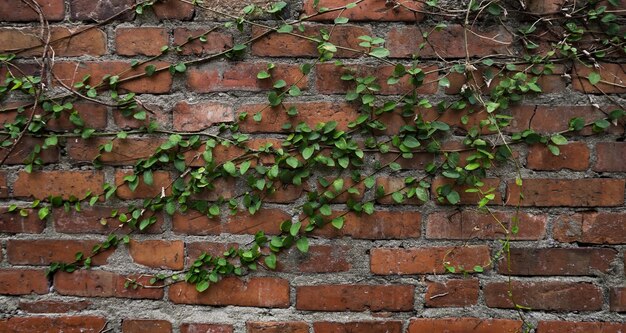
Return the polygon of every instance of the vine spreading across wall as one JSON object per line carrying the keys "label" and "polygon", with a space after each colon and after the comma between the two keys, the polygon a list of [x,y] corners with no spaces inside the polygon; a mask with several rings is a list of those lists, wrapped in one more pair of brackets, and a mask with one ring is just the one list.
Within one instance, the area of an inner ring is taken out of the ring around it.
{"label": "vine spreading across wall", "polygon": [[[223,24],[198,33],[173,46],[164,45],[156,55],[133,61],[130,67],[104,74],[72,70],[71,80],[55,71],[55,48],[65,40],[91,31],[133,11],[139,15],[149,11],[156,1],[142,1],[105,20],[62,37],[54,36],[36,0],[21,0],[40,15],[39,45],[15,50],[0,56],[6,75],[0,89],[0,100],[21,103],[3,103],[2,112],[17,112],[1,131],[2,165],[29,137],[40,138],[42,143],[33,146],[23,165],[28,173],[44,168],[46,151],[61,147],[74,138],[97,139],[99,153],[91,164],[98,169],[123,141],[146,135],[168,135],[151,155],[139,159],[131,172],[118,181],[76,197],[49,196],[10,205],[8,213],[49,219],[53,208],[79,211],[88,205],[99,206],[114,198],[120,189],[154,185],[156,175],[164,169],[177,175],[152,197],[112,212],[108,219],[92,222],[120,224],[92,253],[77,253],[75,262],[52,263],[49,274],[90,268],[94,256],[122,245],[157,222],[157,213],[182,213],[193,211],[211,218],[243,211],[254,214],[288,188],[303,188],[306,194],[294,219],[282,221],[279,234],[269,235],[260,229],[248,244],[230,248],[221,255],[201,254],[187,270],[155,275],[147,284],[128,278],[128,288],[160,288],[181,280],[193,284],[200,293],[227,276],[243,276],[259,269],[275,270],[281,252],[294,246],[306,253],[318,228],[342,228],[347,214],[367,215],[375,212],[377,202],[423,204],[432,200],[453,205],[473,199],[478,210],[490,215],[504,237],[495,256],[480,265],[451,264],[446,253],[441,263],[449,273],[480,273],[509,252],[509,241],[518,231],[518,216],[503,221],[490,207],[501,199],[488,178],[507,170],[520,195],[506,199],[519,210],[524,200],[524,183],[515,147],[542,144],[555,156],[571,135],[590,130],[600,135],[615,126],[623,126],[624,108],[606,89],[626,88],[626,84],[601,73],[601,67],[626,53],[620,5],[617,1],[576,3],[553,12],[534,13],[536,5],[510,1],[469,1],[464,8],[449,7],[436,1],[389,1],[388,11],[403,9],[417,16],[429,15],[429,29],[418,29],[420,42],[408,51],[398,44],[395,49],[377,34],[357,36],[355,41],[340,43],[333,38],[335,31],[350,22],[350,13],[362,0],[331,8],[314,3],[312,12],[297,19],[283,19],[290,6],[282,0],[266,7],[248,5],[237,15],[221,12],[200,1],[179,0],[225,20]],[[199,131],[177,132],[160,128],[154,112],[131,87],[132,83],[168,72],[173,76],[183,75],[194,66],[224,59],[243,59],[254,42],[276,35],[286,35],[317,49],[317,57],[299,63],[299,74],[288,77],[272,62],[256,74],[256,79],[269,89],[265,106],[239,113],[236,118]],[[561,74],[563,65],[581,69],[570,79],[593,94],[588,102],[603,114],[597,119],[572,118],[567,129],[549,134],[530,127],[513,131],[511,106],[544,93],[542,78]],[[347,119],[313,122],[300,112],[298,102],[311,96],[301,85],[315,69],[331,64],[338,85],[345,88],[345,105],[354,111]],[[103,105],[128,118],[146,122],[140,129],[112,132],[91,128],[74,106],[83,100]],[[212,34],[219,31],[240,32],[242,37],[224,51],[192,58],[181,53],[188,44],[206,43]],[[430,43],[431,36],[462,33],[464,44],[453,50],[441,50]],[[20,54],[35,54],[38,75],[32,75],[20,61]],[[422,93],[429,88],[454,89],[458,84],[459,94],[441,98]],[[470,54],[472,43],[487,42],[494,51],[478,58]],[[333,23],[329,28],[313,31],[305,22],[322,16]],[[234,180],[246,188],[231,195],[223,195],[220,187]],[[269,138],[250,135],[264,131],[254,126],[273,126],[281,135]],[[380,183],[375,179],[381,172],[402,178],[402,183]],[[408,172],[404,166],[426,156],[427,161],[419,172]],[[344,64],[338,53],[360,58],[366,65]],[[509,16],[520,17],[527,25],[511,27],[507,22]],[[72,128],[60,130],[49,125],[66,118]],[[502,33],[487,36],[479,26],[487,25]],[[367,64],[386,66],[387,73],[367,69]],[[398,54],[411,53],[412,61],[398,61]],[[433,58],[440,66],[430,65]]]}

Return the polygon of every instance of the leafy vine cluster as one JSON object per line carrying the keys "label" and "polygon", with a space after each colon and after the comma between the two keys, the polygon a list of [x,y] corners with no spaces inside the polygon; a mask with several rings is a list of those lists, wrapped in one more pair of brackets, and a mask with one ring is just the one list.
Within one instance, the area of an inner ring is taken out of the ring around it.
{"label": "leafy vine cluster", "polygon": [[[87,205],[102,205],[126,185],[133,191],[141,184],[154,185],[156,172],[166,169],[178,175],[153,197],[111,212],[109,222],[120,226],[90,253],[78,253],[74,262],[52,264],[48,273],[89,268],[94,255],[129,242],[133,234],[143,232],[157,221],[156,213],[164,212],[170,215],[194,211],[211,218],[243,211],[253,214],[288,186],[306,187],[306,198],[298,204],[301,214],[293,220],[282,221],[279,234],[269,235],[260,229],[249,243],[217,255],[202,254],[184,271],[155,275],[150,282],[161,287],[180,280],[193,284],[200,293],[227,275],[243,276],[260,268],[275,269],[281,252],[294,246],[306,253],[317,228],[343,228],[346,214],[372,214],[380,201],[425,203],[431,200],[456,205],[470,192],[480,210],[490,214],[502,233],[501,250],[490,262],[473,267],[453,266],[444,258],[442,263],[448,272],[480,273],[508,251],[510,238],[518,232],[517,216],[503,222],[490,210],[499,190],[484,180],[499,166],[510,164],[516,170],[515,184],[523,194],[522,171],[514,148],[519,145],[543,144],[556,156],[570,136],[589,129],[599,134],[615,126],[623,126],[624,107],[603,89],[626,86],[601,72],[602,63],[625,57],[626,43],[623,34],[623,10],[618,1],[574,3],[555,12],[537,13],[517,2],[470,0],[464,8],[447,7],[436,1],[389,1],[389,11],[401,9],[432,17],[432,30],[425,30],[410,62],[392,60],[394,52],[380,36],[358,36],[358,49],[333,41],[334,30],[349,23],[350,12],[365,0],[359,0],[329,9],[314,1],[315,13],[285,20],[288,4],[282,0],[265,7],[249,5],[238,15],[221,12],[200,1],[178,0],[228,20],[221,26],[214,27],[173,46],[163,45],[158,55],[134,62],[124,71],[78,77],[69,85],[54,72],[54,44],[112,21],[132,10],[139,15],[150,10],[156,0],[142,1],[104,21],[55,40],[36,0],[22,0],[40,13],[39,45],[0,55],[6,75],[0,87],[0,100],[18,99],[29,103],[3,107],[1,112],[17,112],[15,118],[5,123],[2,132],[2,165],[27,137],[43,138],[42,144],[34,146],[23,163],[25,172],[34,172],[45,164],[42,154],[72,139],[104,138],[92,166],[102,168],[103,160],[123,142],[145,134],[169,135],[149,156],[138,160],[131,173],[118,183],[108,183],[79,197],[52,196],[10,205],[8,212],[25,216],[36,213],[42,221],[48,219],[53,208],[79,211]],[[130,93],[124,84],[165,72],[182,76],[190,67],[220,59],[241,60],[255,41],[278,33],[316,45],[317,57],[299,65],[299,76],[288,81],[276,74],[277,68],[270,62],[255,78],[270,87],[265,107],[238,114],[236,121],[223,123],[202,131],[186,133],[164,130],[154,120],[154,112],[143,102],[140,94]],[[563,65],[586,67],[586,73],[571,78],[598,95],[589,101],[605,115],[597,119],[572,118],[566,130],[547,134],[529,128],[519,131],[508,130],[513,120],[511,106],[543,92],[542,77],[552,75]],[[344,101],[359,111],[352,120],[309,123],[295,102],[309,94],[300,85],[317,66],[334,63],[336,75],[347,88]],[[92,101],[108,107],[130,119],[145,121],[147,125],[132,131],[104,132],[90,127],[74,107],[78,101]],[[216,31],[241,32],[243,37],[251,27],[263,31],[220,52],[198,58],[165,63],[158,60],[176,58],[189,43],[204,43]],[[475,26],[479,20],[501,27],[523,49],[477,57],[470,55],[471,41],[484,40],[499,44],[498,37],[482,36]],[[437,53],[428,37],[453,29],[452,25],[461,25],[465,43],[461,48],[465,54],[452,61]],[[260,143],[241,127],[249,127],[268,122],[268,118],[285,119],[280,138]],[[365,73],[343,63],[337,53],[350,52],[362,58],[392,68],[388,75]],[[244,184],[247,189],[233,196],[217,195],[214,201],[202,200],[200,194],[217,191],[221,180],[234,179]],[[419,91],[430,84],[449,90],[459,76],[465,81],[454,98],[436,99]],[[29,75],[20,63],[20,53],[38,51],[39,75]],[[421,172],[406,172],[404,166],[421,153],[432,157]],[[323,16],[334,24],[312,34],[304,22]],[[380,184],[375,177],[384,172],[403,178],[402,184]],[[61,131],[48,126],[59,118],[69,119],[73,129]],[[513,29],[505,24],[509,15],[523,17],[527,24]],[[432,51],[441,68],[428,66],[428,58],[421,55]],[[239,152],[226,160],[216,155],[225,148]],[[144,287],[137,280],[128,280],[127,286]],[[456,124],[449,124],[449,114],[459,115]],[[519,198],[509,198],[519,206],[524,199],[522,193]],[[317,189],[309,189],[310,180],[316,180]],[[388,122],[400,118],[400,127]],[[334,211],[343,204],[344,213]],[[601,107],[596,104],[609,104],[615,107]]]}

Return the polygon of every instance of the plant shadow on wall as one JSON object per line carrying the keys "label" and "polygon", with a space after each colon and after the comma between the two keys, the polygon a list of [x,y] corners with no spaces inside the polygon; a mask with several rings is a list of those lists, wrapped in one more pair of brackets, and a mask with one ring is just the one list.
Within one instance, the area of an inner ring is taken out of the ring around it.
{"label": "plant shadow on wall", "polygon": [[[57,57],[74,56],[71,45],[85,36],[96,38],[100,28],[134,12],[138,15],[150,12],[155,1],[142,1],[93,25],[75,30],[50,26],[40,5],[35,0],[21,0],[40,15],[40,27],[33,30],[26,47],[7,51],[1,57],[4,81],[0,88],[3,120],[1,164],[23,164],[13,188],[14,200],[4,214],[36,215],[43,221],[94,207],[111,211],[106,217],[89,222],[108,232],[106,240],[76,254],[74,262],[53,262],[48,274],[65,274],[90,267],[117,246],[147,243],[131,239],[162,224],[160,213],[172,216],[174,227],[204,235],[253,234],[248,243],[199,254],[188,266],[165,264],[169,272],[126,277],[125,288],[173,288],[189,296],[195,293],[183,280],[202,293],[227,277],[246,275],[259,269],[276,270],[282,252],[293,247],[306,254],[317,238],[331,234],[354,236],[365,226],[356,226],[383,205],[412,205],[415,211],[439,206],[476,204],[474,215],[490,217],[483,229],[466,230],[465,244],[437,248],[435,255],[442,273],[479,274],[492,269],[496,261],[510,262],[510,242],[519,237],[523,206],[570,206],[567,192],[594,185],[583,179],[561,184],[558,180],[527,180],[522,158],[543,151],[558,157],[571,140],[594,133],[614,138],[623,131],[624,65],[611,63],[624,58],[623,18],[617,1],[583,3],[552,11],[533,3],[526,8],[516,1],[471,1],[462,7],[447,7],[434,0],[422,2],[391,2],[373,11],[358,12],[366,0],[325,7],[317,1],[308,2],[301,17],[293,20],[293,8],[283,1],[264,6],[246,5],[239,16],[221,12],[207,2],[178,0],[226,22],[204,30],[187,29],[174,37],[174,44],[138,46],[118,35],[117,53],[144,56],[132,61],[110,63],[57,61]],[[262,102],[241,105],[235,114],[226,101],[203,104],[176,103],[173,127],[162,124],[163,112],[141,95],[169,93],[173,80],[184,77],[190,90],[200,93],[228,92],[239,89],[268,92]],[[382,275],[433,273],[400,258],[415,255],[410,249],[374,249],[370,250],[372,273]],[[551,103],[545,93],[556,92],[568,80],[589,106],[575,107],[567,121],[548,107],[518,107],[525,99]],[[59,151],[64,150],[73,164],[57,166],[94,170],[134,164],[133,169],[117,169],[113,181],[105,182],[101,171],[77,171],[60,185],[45,186],[43,175],[55,175]],[[586,207],[623,205],[623,185],[619,179],[605,179],[601,186],[607,197],[585,199]],[[391,28],[386,39],[366,28],[350,25],[351,20],[386,20],[386,15],[422,23]],[[109,107],[121,124],[140,124],[129,130],[110,130],[94,114]],[[523,321],[527,303],[517,301],[516,284],[502,267],[499,272],[507,276],[508,304],[517,309]],[[241,62],[251,55],[265,58],[297,57],[301,63]],[[555,187],[562,197],[540,198],[536,190]],[[489,248],[476,246],[473,238],[497,239]],[[473,218],[466,211],[445,209],[449,217]],[[264,206],[288,206],[291,216]],[[72,188],[73,194],[58,195],[62,186]],[[525,321],[521,331],[533,330],[532,324]],[[232,43],[227,34],[239,35]],[[493,208],[505,205],[504,213]]]}

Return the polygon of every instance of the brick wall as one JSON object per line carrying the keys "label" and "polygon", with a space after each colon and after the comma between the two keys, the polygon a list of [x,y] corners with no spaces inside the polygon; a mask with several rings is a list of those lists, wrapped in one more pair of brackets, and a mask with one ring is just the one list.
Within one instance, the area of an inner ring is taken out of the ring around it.
{"label": "brick wall", "polygon": [[[27,174],[22,164],[29,150],[43,139],[28,137],[7,159],[0,173],[0,332],[102,332],[104,327],[123,332],[295,332],[492,333],[521,331],[522,322],[507,294],[512,291],[517,303],[531,309],[524,315],[539,333],[614,333],[626,331],[625,251],[626,237],[624,127],[621,123],[599,136],[586,130],[570,135],[570,142],[554,157],[543,145],[519,146],[524,197],[519,218],[519,232],[512,238],[510,255],[488,265],[504,236],[491,216],[475,211],[475,197],[461,192],[461,206],[407,201],[401,205],[381,199],[370,217],[348,214],[342,230],[327,228],[317,231],[307,255],[294,249],[280,255],[277,272],[262,270],[244,278],[226,278],[202,293],[181,282],[162,288],[124,288],[127,277],[147,282],[151,275],[185,269],[201,252],[220,253],[232,246],[246,244],[259,229],[275,235],[282,220],[298,216],[297,207],[306,191],[290,186],[273,196],[258,214],[224,214],[212,220],[201,214],[157,214],[157,221],[128,244],[93,257],[93,269],[47,277],[45,271],[50,262],[73,261],[76,252],[88,252],[117,227],[106,220],[111,211],[156,195],[179,174],[168,169],[154,173],[154,186],[142,184],[134,191],[122,187],[113,199],[76,212],[57,209],[43,222],[35,214],[25,217],[7,212],[9,206],[54,194],[69,198],[123,179],[137,160],[148,156],[167,139],[167,134],[137,134],[116,141],[113,150],[101,155],[102,169],[91,165],[105,139],[64,139],[58,148],[45,150],[42,169]],[[122,83],[121,88],[137,93],[160,127],[171,132],[205,131],[220,123],[235,121],[241,113],[262,110],[264,122],[256,123],[249,116],[239,128],[252,135],[251,146],[284,139],[282,124],[336,120],[342,129],[358,116],[358,107],[343,100],[349,86],[338,78],[339,70],[331,63],[320,64],[299,82],[300,64],[318,56],[316,44],[285,34],[270,33],[255,40],[244,56],[235,60],[214,59],[189,67],[184,74],[162,73]],[[162,46],[182,44],[189,36],[223,23],[224,18],[176,0],[165,0],[139,16],[131,12],[52,45],[55,51],[53,74],[68,86],[87,73],[94,79],[129,68],[132,61],[159,55]],[[544,134],[566,130],[571,117],[584,117],[588,122],[603,115],[592,103],[608,109],[625,100],[626,60],[623,55],[598,65],[602,78],[617,84],[592,86],[585,80],[590,69],[571,62],[560,63],[551,75],[541,76],[540,84],[547,94],[526,98],[509,109],[514,121],[507,134],[531,127]],[[435,80],[446,73],[444,61],[500,53],[519,54],[520,46],[507,30],[488,22],[477,24],[466,48],[462,25],[451,21],[447,29],[432,34],[422,54],[424,71],[430,71],[418,93],[432,100],[451,100],[459,93],[466,77],[457,73],[450,74],[450,87],[439,87]],[[410,61],[423,35],[443,18],[385,6],[385,0],[367,0],[345,13],[351,23],[335,28],[330,42],[358,49],[358,35],[383,36],[394,61]],[[50,23],[52,37],[62,37],[102,21],[133,4],[133,0],[37,0]],[[0,0],[0,53],[32,46],[17,61],[26,73],[36,70],[38,15],[19,0]],[[240,34],[221,28],[207,35],[207,43],[193,42],[182,48],[179,55],[168,55],[151,64],[159,66],[222,52],[248,37],[264,34],[263,28],[253,27]],[[493,213],[506,224],[513,215],[520,196],[512,167],[505,166],[490,173],[488,183],[496,189]],[[134,130],[148,122],[126,117],[112,108],[84,101],[74,104],[90,127],[103,131]],[[297,84],[304,96],[285,101],[298,107],[299,115],[290,119],[278,108],[264,108],[271,84],[256,77],[272,62],[274,78]],[[358,73],[369,73],[384,81],[394,68],[344,49],[335,55]],[[433,157],[426,153],[401,162],[403,175],[418,173]],[[284,17],[313,13],[313,0],[291,0]],[[208,0],[205,6],[237,14],[244,5],[238,0]],[[306,35],[330,27],[334,16],[323,15],[304,25]],[[246,185],[231,178],[217,185],[219,194],[230,196],[242,191]],[[486,266],[482,274],[445,273],[444,258],[454,267]],[[238,147],[220,147],[213,152],[217,160],[224,161],[239,155]],[[400,95],[410,86],[407,81],[393,86],[382,84],[380,95]],[[552,12],[561,1],[535,2],[529,7],[536,12]],[[382,173],[376,182],[392,186],[403,180],[399,173]],[[56,131],[72,131],[73,124],[62,117],[47,124]],[[463,131],[466,127],[452,111],[442,119]],[[24,102],[19,97],[0,101],[5,108]],[[322,6],[331,7],[348,3],[340,0],[320,0]],[[387,122],[399,129],[403,119],[392,115]],[[2,123],[14,119],[15,113],[1,112]],[[335,211],[345,211],[345,198],[332,206]],[[144,72],[144,64],[121,78]],[[521,25],[513,14],[506,26]],[[318,190],[322,185],[312,180],[306,187]],[[470,122],[480,122],[481,113],[474,113]],[[415,9],[424,9],[420,2],[409,2]],[[260,17],[259,22],[274,23],[270,17]],[[463,133],[450,142],[459,145]],[[603,99],[598,88],[612,97]],[[264,0],[251,1],[264,6]]]}

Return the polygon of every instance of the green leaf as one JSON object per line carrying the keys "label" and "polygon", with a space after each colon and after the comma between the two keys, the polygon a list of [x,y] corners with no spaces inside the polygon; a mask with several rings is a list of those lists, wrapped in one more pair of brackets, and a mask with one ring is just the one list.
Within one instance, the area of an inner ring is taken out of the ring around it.
{"label": "green leaf", "polygon": [[266,79],[271,77],[271,75],[266,71],[262,71],[258,73],[257,76],[258,79]]}
{"label": "green leaf", "polygon": [[299,163],[298,159],[292,156],[291,156],[287,158],[286,161],[287,164],[294,169],[298,167]]}
{"label": "green leaf", "polygon": [[39,219],[42,220],[46,219],[46,218],[49,214],[49,208],[47,207],[41,207],[43,208],[39,209],[38,214]]}
{"label": "green leaf", "polygon": [[390,51],[388,49],[384,48],[375,48],[368,54],[370,55],[379,58],[384,58],[390,55]]}
{"label": "green leaf", "polygon": [[547,146],[549,150],[553,155],[558,156],[560,155],[560,148],[559,150],[558,146],[553,145],[549,145]]}
{"label": "green leaf", "polygon": [[281,80],[276,81],[273,86],[273,87],[277,89],[282,88],[286,86],[286,81],[281,79]]}
{"label": "green leaf", "polygon": [[343,218],[345,217],[336,217],[338,218],[334,218],[331,222],[332,226],[336,228],[336,229],[340,229],[343,227],[345,219]]}
{"label": "green leaf", "polygon": [[151,170],[146,170],[145,172],[144,170],[143,177],[144,183],[148,185],[153,185],[153,174]]}
{"label": "green leaf", "polygon": [[588,78],[589,82],[593,85],[596,85],[599,81],[600,83],[601,78],[600,74],[596,72],[591,72],[590,74],[589,72]]}
{"label": "green leaf", "polygon": [[196,284],[196,289],[198,292],[202,292],[206,291],[209,287],[210,286],[210,282],[205,280],[202,280]]}
{"label": "green leaf", "polygon": [[273,269],[277,268],[276,267],[276,257],[274,253],[272,253],[267,256],[266,256],[264,261],[268,268]]}
{"label": "green leaf", "polygon": [[481,273],[485,270],[484,269],[482,266],[478,265],[477,265],[475,266],[474,266],[473,270],[475,271],[473,272]]}
{"label": "green leaf", "polygon": [[319,210],[322,215],[326,216],[330,216],[332,214],[332,210],[330,206],[327,204],[325,204],[321,206]]}
{"label": "green leaf", "polygon": [[348,23],[349,19],[346,17],[337,17],[336,19],[335,17],[334,23],[337,24],[344,24]]}
{"label": "green leaf", "polygon": [[301,95],[301,91],[300,88],[295,85],[292,85],[289,90],[288,92],[290,96],[295,97],[297,97]]}
{"label": "green leaf", "polygon": [[564,145],[568,143],[568,140],[564,136],[560,134],[556,134],[551,137],[551,140],[554,144],[559,145]]}
{"label": "green leaf", "polygon": [[293,26],[288,24],[285,24],[276,30],[279,33],[291,33],[293,30]]}
{"label": "green leaf", "polygon": [[300,231],[300,230],[302,223],[300,222],[295,222],[297,223],[293,223],[290,228],[290,235],[295,237],[296,236],[297,236]]}
{"label": "green leaf", "polygon": [[303,149],[302,155],[305,160],[307,160],[312,157],[313,153],[314,153],[315,149],[314,147],[309,146]]}
{"label": "green leaf", "polygon": [[303,237],[299,239],[298,240],[296,243],[297,248],[303,253],[307,253],[309,249],[309,242],[308,238],[304,237]]}
{"label": "green leaf", "polygon": [[241,175],[245,174],[248,170],[251,164],[251,161],[249,160],[245,160],[247,161],[242,162],[240,166],[240,173]]}
{"label": "green leaf", "polygon": [[145,67],[145,72],[148,77],[153,75],[154,74],[156,70],[156,66],[154,65],[149,65]]}
{"label": "green leaf", "polygon": [[224,163],[223,167],[226,172],[233,176],[237,175],[236,174],[236,167],[233,162],[229,161],[228,161]]}
{"label": "green leaf", "polygon": [[446,195],[446,200],[447,198],[448,202],[454,205],[460,202],[460,197],[459,193],[453,190],[454,191],[452,191]]}
{"label": "green leaf", "polygon": [[176,66],[174,67],[176,71],[180,73],[184,73],[186,70],[187,69],[185,63],[181,63],[183,62],[176,64]]}
{"label": "green leaf", "polygon": [[446,77],[444,77],[439,80],[438,85],[445,88],[449,88],[450,87],[450,83],[448,78]]}

